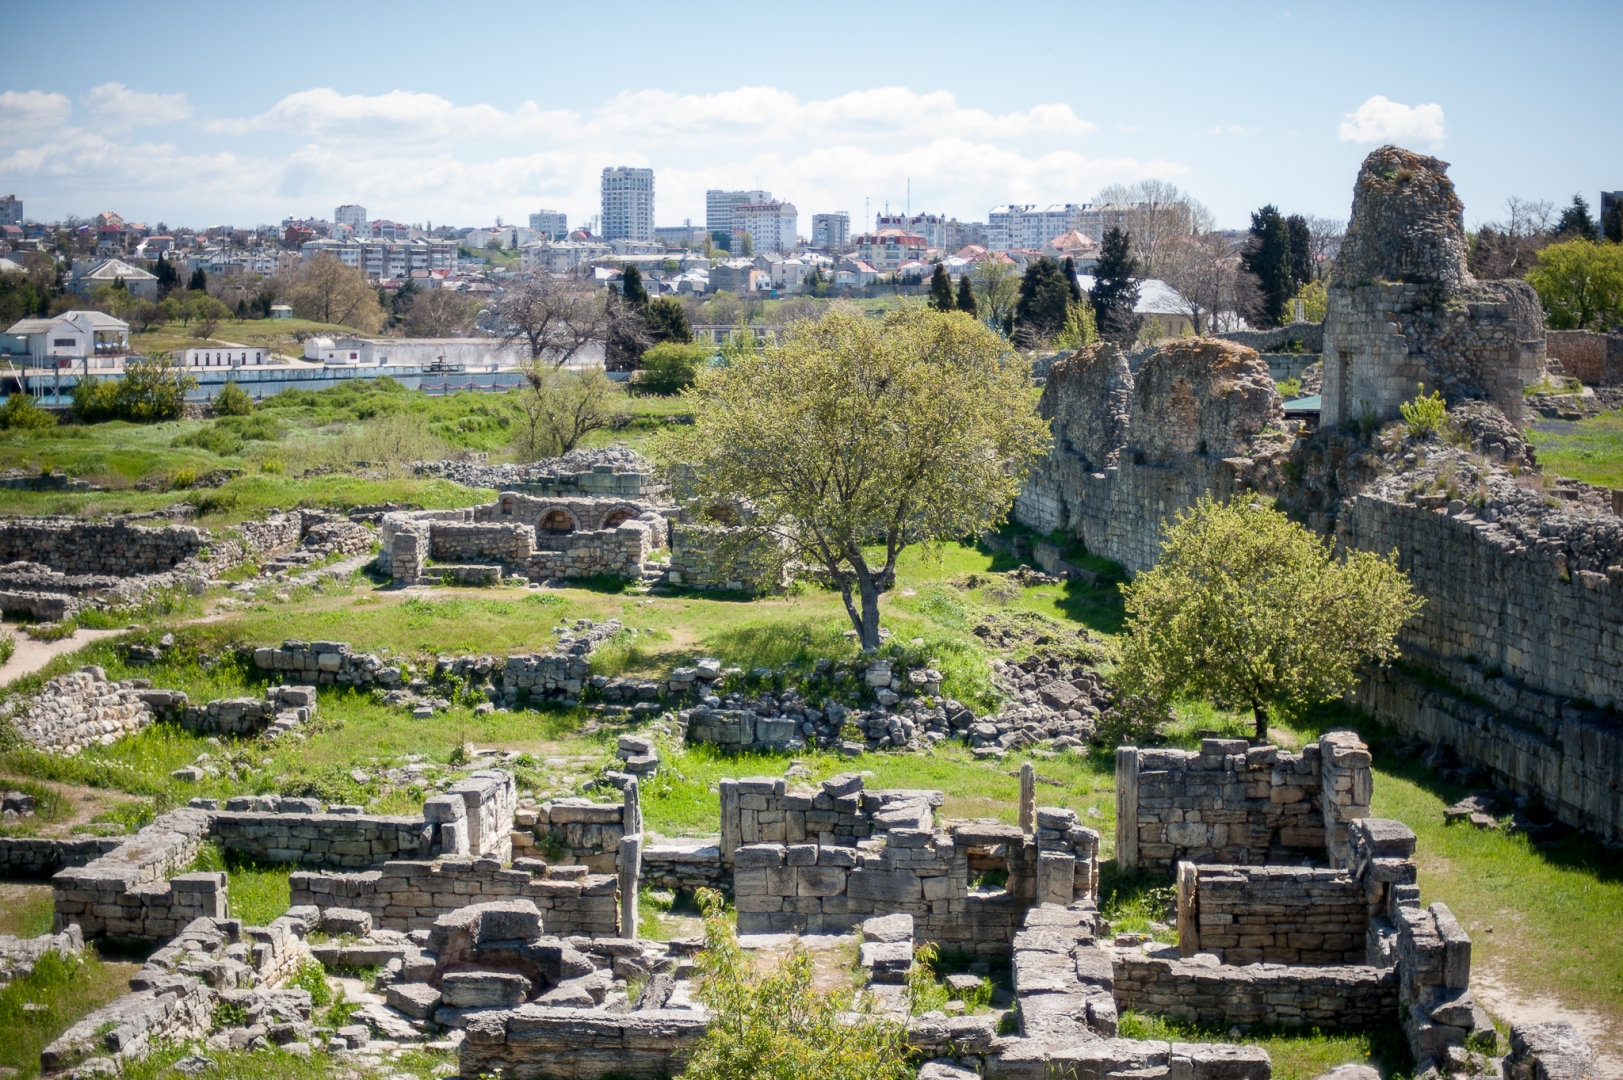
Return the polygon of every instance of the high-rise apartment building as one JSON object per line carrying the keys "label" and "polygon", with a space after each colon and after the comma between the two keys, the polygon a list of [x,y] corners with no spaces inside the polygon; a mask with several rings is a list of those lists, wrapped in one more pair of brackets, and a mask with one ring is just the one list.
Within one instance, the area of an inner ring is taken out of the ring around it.
{"label": "high-rise apartment building", "polygon": [[798,213],[794,204],[782,202],[739,203],[732,207],[732,241],[730,249],[735,254],[741,251],[743,238],[748,235],[754,254],[786,253],[793,250],[797,243]]}
{"label": "high-rise apartment building", "polygon": [[932,214],[883,213],[877,216],[875,230],[880,231],[888,229],[898,229],[911,234],[924,236],[928,248],[944,248],[946,241],[944,216]]}
{"label": "high-rise apartment building", "polygon": [[1074,229],[1097,240],[1102,238],[1102,226],[1098,213],[1088,204],[1054,204],[1043,206],[1032,204],[1012,204],[993,208],[989,215],[987,227],[987,248],[993,251],[1040,248],[1047,241]]}
{"label": "high-rise apartment building", "polygon": [[23,225],[23,202],[14,195],[8,195],[0,199],[0,225]]}
{"label": "high-rise apartment building", "polygon": [[762,204],[773,202],[772,193],[762,190],[742,190],[728,191],[713,189],[706,192],[706,229],[711,235],[713,244],[723,247],[730,246],[733,229],[733,207],[742,204]]}
{"label": "high-rise apartment building", "polygon": [[529,215],[529,226],[531,230],[553,240],[564,240],[568,234],[567,215],[563,212],[544,209]]}
{"label": "high-rise apartment building", "polygon": [[[1623,191],[1601,192],[1600,203],[1600,225],[1603,237],[1614,243],[1623,242]],[[20,204],[17,206],[20,220]]]}
{"label": "high-rise apartment building", "polygon": [[336,208],[334,216],[334,223],[340,225],[346,225],[357,230],[364,230],[368,223],[367,212],[364,206],[353,204],[346,204]]}
{"label": "high-rise apartment building", "polygon": [[622,239],[650,242],[654,240],[655,216],[655,196],[654,173],[651,168],[607,167],[603,170],[601,183],[602,221],[602,237],[609,240]]}
{"label": "high-rise apartment building", "polygon": [[960,251],[965,247],[973,245],[983,247],[988,246],[988,228],[985,222],[961,222],[954,218],[946,222],[944,227],[945,237],[945,250],[950,253]]}
{"label": "high-rise apartment building", "polygon": [[816,214],[812,215],[812,227],[811,242],[813,247],[833,251],[842,251],[850,245],[850,214],[846,210],[841,212]]}

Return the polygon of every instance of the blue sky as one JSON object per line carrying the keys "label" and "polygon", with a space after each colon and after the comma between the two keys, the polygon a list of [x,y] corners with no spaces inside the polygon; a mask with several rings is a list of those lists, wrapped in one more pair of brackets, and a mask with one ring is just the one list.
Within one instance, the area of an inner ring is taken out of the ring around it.
{"label": "blue sky", "polygon": [[1497,217],[1507,195],[1564,201],[1623,186],[1623,145],[1615,120],[1623,88],[1621,3],[1097,4],[762,5],[422,3],[328,3],[27,4],[8,11],[9,56],[0,73],[0,190],[21,196],[31,218],[113,209],[147,223],[252,225],[293,215],[329,217],[338,202],[361,202],[375,218],[468,225],[520,221],[539,207],[566,210],[573,225],[596,213],[598,175],[605,164],[655,167],[658,223],[702,222],[706,187],[764,187],[797,205],[807,233],[812,212],[903,206],[911,178],[911,207],[981,221],[994,203],[1088,201],[1103,184],[1155,176],[1178,184],[1212,207],[1220,225],[1240,228],[1257,205],[1345,218],[1356,164],[1374,145],[1390,140],[1449,160],[1471,224]]}

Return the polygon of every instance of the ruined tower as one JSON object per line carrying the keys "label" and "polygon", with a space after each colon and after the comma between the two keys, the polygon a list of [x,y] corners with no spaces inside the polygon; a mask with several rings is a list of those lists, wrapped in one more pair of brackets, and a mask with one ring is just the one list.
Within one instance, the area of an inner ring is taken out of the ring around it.
{"label": "ruined tower", "polygon": [[1397,417],[1400,403],[1415,396],[1419,385],[1441,392],[1450,405],[1469,399],[1490,400],[1515,422],[1521,418],[1522,387],[1544,375],[1545,327],[1533,288],[1523,281],[1478,281],[1467,271],[1463,206],[1446,174],[1447,162],[1388,145],[1366,157],[1356,182],[1347,237],[1333,269],[1324,334],[1323,421],[1328,424]]}

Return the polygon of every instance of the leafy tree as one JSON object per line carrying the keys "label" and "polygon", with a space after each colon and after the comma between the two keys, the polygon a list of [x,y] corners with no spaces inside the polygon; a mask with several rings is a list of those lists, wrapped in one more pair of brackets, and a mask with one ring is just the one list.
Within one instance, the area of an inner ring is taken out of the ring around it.
{"label": "leafy tree", "polygon": [[680,300],[672,296],[663,296],[650,301],[643,314],[644,322],[648,335],[655,343],[670,342],[685,344],[692,341],[692,333],[686,310]]}
{"label": "leafy tree", "polygon": [[978,300],[979,315],[990,324],[1003,330],[1006,336],[1011,332],[1014,309],[1019,299],[1021,277],[1013,263],[999,255],[990,255],[972,265],[971,274]]}
{"label": "leafy tree", "polygon": [[223,302],[205,293],[196,293],[189,298],[193,315],[200,324],[193,332],[193,336],[201,338],[210,338],[220,322],[232,315],[231,309]]}
{"label": "leafy tree", "polygon": [[1293,284],[1297,289],[1316,278],[1316,267],[1312,253],[1313,242],[1309,222],[1301,215],[1291,215],[1285,219]]}
{"label": "leafy tree", "polygon": [[641,360],[641,371],[636,383],[638,389],[652,394],[667,395],[679,393],[693,384],[699,370],[717,352],[713,347],[700,343],[682,343],[670,340],[656,345],[644,353]]}
{"label": "leafy tree", "polygon": [[247,416],[254,412],[254,404],[252,398],[236,381],[230,380],[225,383],[213,401],[213,410],[216,416]]}
{"label": "leafy tree", "polygon": [[1242,269],[1254,276],[1258,290],[1257,310],[1253,313],[1260,325],[1275,326],[1282,324],[1287,303],[1296,290],[1293,278],[1289,228],[1277,208],[1270,204],[1253,213],[1249,236],[1240,256]]}
{"label": "leafy tree", "polygon": [[26,275],[19,273],[0,273],[0,329],[32,315],[38,310],[44,294]]}
{"label": "leafy tree", "polygon": [[624,269],[621,294],[626,303],[639,310],[646,307],[649,302],[649,295],[642,281],[641,273],[635,265],[629,265]]}
{"label": "leafy tree", "polygon": [[190,319],[194,317],[193,306],[189,298],[181,293],[175,292],[163,300],[160,306],[167,319],[172,322],[179,321],[183,327],[189,324]]}
{"label": "leafy tree", "polygon": [[930,285],[930,306],[939,312],[946,313],[953,311],[956,307],[951,282],[943,264],[936,262]]}
{"label": "leafy tree", "polygon": [[1562,211],[1555,232],[1557,240],[1565,241],[1577,239],[1600,240],[1600,233],[1591,215],[1588,203],[1580,194],[1575,194],[1569,206]]}
{"label": "leafy tree", "polygon": [[606,341],[611,316],[605,298],[578,296],[569,283],[539,274],[509,285],[490,306],[504,345],[523,345],[534,362],[545,358],[555,366],[562,367],[594,343]]}
{"label": "leafy tree", "polygon": [[741,241],[738,254],[740,254],[744,257],[752,257],[754,254],[754,247],[752,235],[746,232],[741,235]]}
{"label": "leafy tree", "polygon": [[1072,286],[1067,285],[1062,268],[1052,259],[1044,256],[1028,264],[1021,281],[1018,301],[1015,310],[1015,339],[1024,346],[1029,347],[1051,340],[1064,324],[1071,300]]}
{"label": "leafy tree", "polygon": [[1395,634],[1423,605],[1392,556],[1353,551],[1340,561],[1333,548],[1276,510],[1247,502],[1217,503],[1207,497],[1182,514],[1165,531],[1158,564],[1123,588],[1130,625],[1118,678],[1127,696],[1162,707],[1182,698],[1207,698],[1222,707],[1249,709],[1255,720],[1257,742],[1266,742],[1269,716],[1293,716],[1348,689],[1361,665],[1396,655]]}
{"label": "leafy tree", "polygon": [[304,263],[299,276],[288,295],[288,300],[298,317],[318,322],[352,327],[363,332],[374,332],[381,326],[383,315],[376,293],[360,269],[346,265],[334,255],[323,251]]}
{"label": "leafy tree", "polygon": [[515,396],[524,422],[514,446],[523,460],[532,461],[560,456],[576,448],[587,434],[619,424],[626,412],[626,397],[601,369],[567,370],[539,358],[520,366],[526,381],[517,389]]}
{"label": "leafy tree", "polygon": [[185,395],[197,386],[197,381],[174,363],[170,354],[160,353],[149,359],[127,361],[124,377],[114,380],[80,380],[73,389],[72,411],[79,420],[87,423],[115,419],[144,423],[178,419],[184,414]]}
{"label": "leafy tree", "polygon": [[973,317],[979,317],[978,304],[972,287],[970,275],[966,272],[960,274],[956,299],[956,309]]}
{"label": "leafy tree", "polygon": [[53,413],[38,406],[30,394],[23,392],[10,394],[3,405],[0,405],[0,429],[9,430],[28,430],[37,431],[54,427],[57,423],[57,418]]}
{"label": "leafy tree", "polygon": [[711,1012],[711,1021],[689,1058],[683,1076],[691,1080],[876,1080],[909,1080],[917,1070],[910,1064],[906,1025],[880,1013],[869,995],[854,996],[852,990],[821,991],[814,986],[814,964],[810,953],[797,941],[771,969],[764,970],[739,946],[732,922],[725,917],[720,894],[704,888],[697,895],[704,915],[704,948],[697,961],[698,996]]}
{"label": "leafy tree", "polygon": [[1129,349],[1136,340],[1143,320],[1135,311],[1139,298],[1137,279],[1138,265],[1131,251],[1131,235],[1113,226],[1105,234],[1094,270],[1095,284],[1089,294],[1101,338]]}
{"label": "leafy tree", "polygon": [[805,280],[805,290],[808,295],[818,298],[826,298],[832,286],[831,278],[822,274],[820,266],[814,264],[811,273]]}
{"label": "leafy tree", "polygon": [[1003,519],[1033,458],[1048,445],[1048,424],[1031,409],[1029,373],[994,333],[966,316],[910,307],[879,321],[836,309],[817,322],[799,321],[766,348],[731,351],[727,365],[702,369],[692,392],[696,423],[656,434],[652,452],[668,472],[679,470],[697,506],[748,505],[752,514],[732,540],[734,554],[764,540],[821,569],[837,587],[863,647],[879,645],[879,594],[893,585],[897,558],[907,546],[976,534]]}
{"label": "leafy tree", "polygon": [[203,268],[199,266],[193,272],[190,277],[187,287],[188,292],[207,292],[207,276]]}
{"label": "leafy tree", "polygon": [[157,293],[160,300],[168,296],[179,284],[179,275],[173,264],[167,257],[160,255],[153,266],[152,271],[157,279]]}
{"label": "leafy tree", "polygon": [[1064,350],[1077,350],[1099,341],[1098,329],[1092,306],[1084,295],[1080,300],[1069,305],[1065,322],[1053,340],[1054,348]]}
{"label": "leafy tree", "polygon": [[1539,295],[1549,326],[1554,329],[1585,329],[1604,330],[1623,321],[1623,246],[1579,239],[1549,245],[1538,253],[1536,264],[1528,271],[1527,278]]}

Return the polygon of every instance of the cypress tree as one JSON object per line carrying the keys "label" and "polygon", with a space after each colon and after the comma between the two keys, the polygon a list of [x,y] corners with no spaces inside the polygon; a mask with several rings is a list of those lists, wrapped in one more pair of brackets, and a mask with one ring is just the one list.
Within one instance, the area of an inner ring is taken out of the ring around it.
{"label": "cypress tree", "polygon": [[1073,257],[1067,255],[1063,264],[1063,271],[1069,290],[1070,298],[1073,303],[1079,303],[1083,298],[1081,290],[1077,280],[1077,276],[1075,262]]}
{"label": "cypress tree", "polygon": [[645,324],[649,336],[655,344],[666,341],[672,341],[684,344],[692,343],[692,334],[690,324],[684,307],[676,297],[664,296],[650,301],[644,313]]}
{"label": "cypress tree", "polygon": [[951,282],[942,263],[936,263],[930,285],[930,305],[940,312],[947,313],[956,309]]}
{"label": "cypress tree", "polygon": [[1099,259],[1094,269],[1095,284],[1088,297],[1093,305],[1100,337],[1129,349],[1136,340],[1143,318],[1135,312],[1140,293],[1135,278],[1138,269],[1136,259],[1131,254],[1131,234],[1113,226],[1104,236]]}
{"label": "cypress tree", "polygon": [[153,271],[157,279],[156,283],[158,298],[163,300],[179,283],[179,276],[173,265],[166,257],[160,256],[153,267]]}
{"label": "cypress tree", "polygon": [[642,283],[640,272],[634,264],[626,267],[623,276],[623,285],[622,294],[627,303],[640,310],[646,307],[649,302],[649,295]]}
{"label": "cypress tree", "polygon": [[1249,237],[1241,255],[1241,267],[1255,277],[1260,296],[1255,314],[1261,326],[1276,326],[1282,324],[1288,300],[1294,295],[1289,230],[1285,219],[1271,203],[1253,214]]}
{"label": "cypress tree", "polygon": [[206,291],[207,285],[207,276],[202,267],[197,267],[190,277],[188,285],[188,291]]}
{"label": "cypress tree", "polygon": [[959,281],[956,304],[958,310],[969,314],[978,318],[978,303],[974,295],[970,278],[968,273],[961,273]]}
{"label": "cypress tree", "polygon": [[1293,214],[1286,218],[1292,277],[1297,290],[1315,279],[1316,275],[1316,268],[1312,259],[1309,227],[1304,217]]}
{"label": "cypress tree", "polygon": [[1071,297],[1061,267],[1050,258],[1044,256],[1029,264],[1022,279],[1014,316],[1019,343],[1027,347],[1052,338],[1064,324]]}

